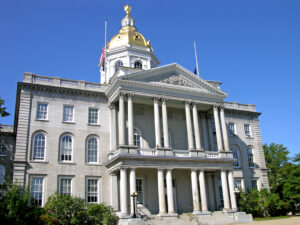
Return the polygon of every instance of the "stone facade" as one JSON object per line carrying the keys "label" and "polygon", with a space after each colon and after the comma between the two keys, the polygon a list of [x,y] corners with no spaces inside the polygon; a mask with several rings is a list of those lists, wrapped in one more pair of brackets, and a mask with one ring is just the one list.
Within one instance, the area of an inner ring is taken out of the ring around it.
{"label": "stone facade", "polygon": [[[55,192],[82,197],[89,203],[97,203],[104,202],[113,206],[121,218],[128,218],[133,212],[133,204],[131,194],[136,192],[140,214],[156,214],[161,217],[174,217],[179,213],[192,212],[197,215],[210,215],[211,211],[222,210],[227,213],[238,211],[235,195],[240,189],[268,187],[268,182],[258,118],[260,113],[256,112],[255,106],[223,101],[228,96],[220,87],[220,82],[206,81],[179,65],[173,64],[157,67],[158,62],[149,43],[129,42],[133,45],[120,45],[117,35],[110,43],[107,52],[107,61],[101,73],[106,81],[99,84],[82,81],[68,80],[56,77],[47,77],[25,72],[23,82],[18,83],[16,115],[16,150],[14,164],[14,181],[25,186],[30,183],[33,196],[40,205],[44,205],[48,197]],[[147,60],[135,68],[136,64],[130,61],[134,54],[148,54]],[[133,29],[129,24],[134,24],[134,20],[125,17],[122,21],[122,32]],[[126,61],[118,68],[111,69],[120,51],[130,52],[117,59]]]}

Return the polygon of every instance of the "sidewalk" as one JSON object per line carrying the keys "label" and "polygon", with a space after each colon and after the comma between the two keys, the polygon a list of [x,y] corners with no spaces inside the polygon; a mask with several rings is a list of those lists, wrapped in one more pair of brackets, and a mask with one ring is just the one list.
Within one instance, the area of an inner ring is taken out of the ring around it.
{"label": "sidewalk", "polygon": [[296,216],[296,217],[287,218],[283,219],[277,219],[262,221],[256,221],[252,223],[234,224],[231,225],[249,225],[253,224],[258,225],[300,225],[300,216]]}

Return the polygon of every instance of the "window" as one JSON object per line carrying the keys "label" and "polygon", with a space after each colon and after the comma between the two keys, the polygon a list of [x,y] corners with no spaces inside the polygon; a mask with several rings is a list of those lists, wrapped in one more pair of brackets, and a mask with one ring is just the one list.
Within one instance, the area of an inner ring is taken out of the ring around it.
{"label": "window", "polygon": [[74,106],[67,106],[65,105],[63,109],[63,122],[72,122],[74,121],[74,117],[73,112]]}
{"label": "window", "polygon": [[31,198],[35,200],[36,204],[42,206],[43,204],[43,194],[44,178],[42,177],[32,177],[31,182]]}
{"label": "window", "polygon": [[250,125],[248,124],[244,124],[245,135],[247,136],[251,136],[250,129]]}
{"label": "window", "polygon": [[45,154],[46,143],[46,139],[44,134],[39,132],[34,135],[33,144],[33,160],[44,160]]}
{"label": "window", "polygon": [[88,121],[89,124],[98,124],[98,109],[89,108]]}
{"label": "window", "polygon": [[241,184],[242,180],[240,179],[234,179],[234,188],[238,190],[241,190],[242,189],[242,185]]}
{"label": "window", "polygon": [[124,66],[123,65],[122,61],[117,61],[115,64],[115,71],[117,71],[117,70],[120,66]]}
{"label": "window", "polygon": [[90,163],[97,163],[98,161],[98,142],[97,138],[93,137],[89,137],[91,138],[88,138],[87,143],[87,162]]}
{"label": "window", "polygon": [[4,165],[0,165],[0,185],[3,185],[5,181],[5,169]]}
{"label": "window", "polygon": [[136,179],[136,185],[137,199],[137,203],[139,204],[143,204],[143,180],[141,179]]}
{"label": "window", "polygon": [[231,150],[233,155],[233,157],[235,160],[233,164],[233,165],[235,168],[239,168],[240,167],[239,156],[238,148],[236,146],[232,146]]}
{"label": "window", "polygon": [[139,61],[135,61],[134,66],[134,68],[141,69],[142,69],[142,63]]}
{"label": "window", "polygon": [[248,160],[248,164],[250,168],[256,167],[255,166],[254,158],[253,149],[250,147],[248,147],[247,152]]}
{"label": "window", "polygon": [[37,106],[37,110],[36,119],[39,120],[47,120],[47,118],[48,104],[46,103],[38,103]]}
{"label": "window", "polygon": [[235,135],[236,134],[235,129],[235,124],[233,123],[229,123],[229,134],[231,135]]}
{"label": "window", "polygon": [[251,188],[253,189],[257,189],[257,179],[252,179],[251,182]]}
{"label": "window", "polygon": [[86,190],[87,195],[86,197],[87,203],[97,203],[99,202],[98,195],[99,195],[98,190],[99,189],[98,186],[99,186],[98,184],[99,180],[94,178],[88,178],[86,182],[86,184],[87,192]]}
{"label": "window", "polygon": [[64,195],[71,195],[72,193],[72,178],[68,177],[60,177],[59,180],[59,194]]}
{"label": "window", "polygon": [[138,147],[141,147],[141,134],[140,130],[136,129],[134,129],[134,145]]}
{"label": "window", "polygon": [[63,137],[62,135],[61,142],[61,161],[72,161],[72,148],[73,146],[72,141],[72,137],[69,135],[64,135]]}

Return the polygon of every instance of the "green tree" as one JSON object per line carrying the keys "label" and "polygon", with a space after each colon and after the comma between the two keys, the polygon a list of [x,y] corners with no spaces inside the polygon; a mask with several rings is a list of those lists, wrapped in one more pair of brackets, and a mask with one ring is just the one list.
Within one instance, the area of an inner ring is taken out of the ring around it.
{"label": "green tree", "polygon": [[111,207],[107,206],[102,203],[103,204],[92,204],[88,205],[87,212],[88,218],[89,218],[88,222],[89,224],[102,225],[113,225],[117,224],[118,220],[118,218],[113,211],[113,210]]}
{"label": "green tree", "polygon": [[31,197],[28,188],[24,191],[20,186],[15,185],[11,185],[6,189],[1,189],[0,206],[0,218],[1,224],[20,225],[18,224],[31,225],[42,224],[40,218],[43,212],[43,209],[36,205],[34,201]]}
{"label": "green tree", "polygon": [[3,107],[3,106],[5,102],[0,96],[0,117],[4,117],[10,115],[6,110],[6,107]]}

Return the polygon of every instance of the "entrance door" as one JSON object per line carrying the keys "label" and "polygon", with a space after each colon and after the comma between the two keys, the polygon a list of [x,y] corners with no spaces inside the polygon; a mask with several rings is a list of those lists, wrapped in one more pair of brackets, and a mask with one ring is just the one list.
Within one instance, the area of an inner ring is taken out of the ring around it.
{"label": "entrance door", "polygon": [[136,184],[137,200],[137,204],[139,204],[143,205],[144,203],[144,198],[143,183],[143,179],[136,179]]}
{"label": "entrance door", "polygon": [[[175,212],[177,212],[177,204],[176,189],[176,184],[175,179],[172,179],[173,192],[174,208]],[[168,213],[168,203],[167,194],[166,179],[164,179],[164,187],[165,195],[166,209]]]}

